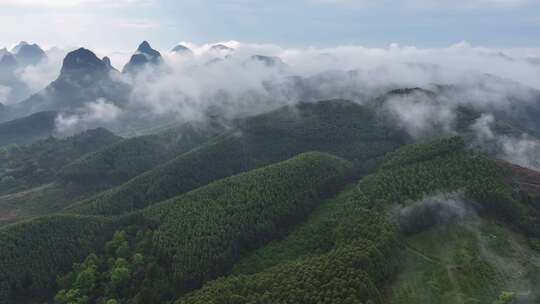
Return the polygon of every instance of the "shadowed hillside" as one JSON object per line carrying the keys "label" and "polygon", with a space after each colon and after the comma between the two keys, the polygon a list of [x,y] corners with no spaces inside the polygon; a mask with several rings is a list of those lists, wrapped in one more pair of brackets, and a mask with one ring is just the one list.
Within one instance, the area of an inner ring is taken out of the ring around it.
{"label": "shadowed hillside", "polygon": [[239,121],[235,129],[209,142],[119,186],[73,206],[69,208],[69,212],[88,214],[117,215],[133,210],[140,209],[151,204],[176,196],[218,179],[286,159],[302,152],[313,151],[327,152],[356,162],[367,169],[373,160],[396,148],[409,138],[394,128],[385,126],[373,111],[366,107],[345,101],[324,101],[312,104],[308,103],[284,108],[265,114]]}

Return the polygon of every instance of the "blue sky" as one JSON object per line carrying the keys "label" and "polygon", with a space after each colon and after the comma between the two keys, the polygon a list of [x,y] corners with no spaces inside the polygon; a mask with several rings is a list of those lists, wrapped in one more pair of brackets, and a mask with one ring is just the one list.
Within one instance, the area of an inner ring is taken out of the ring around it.
{"label": "blue sky", "polygon": [[420,47],[434,47],[445,46],[465,40],[475,45],[500,48],[540,46],[540,0],[271,0],[62,0],[0,0],[0,45],[10,45],[19,40],[33,41],[46,46],[84,46],[106,50],[131,50],[145,38],[160,49],[169,49],[181,40],[199,43],[233,40],[255,43],[266,43],[277,44],[287,47],[327,47],[339,45],[360,45],[368,47],[385,47],[394,42],[404,45],[412,45]]}

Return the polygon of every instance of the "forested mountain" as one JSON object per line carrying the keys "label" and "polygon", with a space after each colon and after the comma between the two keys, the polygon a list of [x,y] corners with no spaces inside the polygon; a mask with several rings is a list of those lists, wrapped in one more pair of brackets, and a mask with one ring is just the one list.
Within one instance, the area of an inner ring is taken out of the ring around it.
{"label": "forested mountain", "polygon": [[302,152],[315,151],[327,152],[356,162],[360,170],[374,165],[375,159],[394,149],[409,139],[406,135],[390,125],[386,126],[371,109],[346,101],[324,101],[314,104],[307,103],[279,109],[273,112],[238,121],[235,128],[195,149],[184,154],[115,188],[84,201],[80,202],[69,208],[69,212],[88,214],[117,215],[155,203],[189,191],[215,180],[275,162],[284,160]]}
{"label": "forested mountain", "polygon": [[[520,89],[514,89],[506,96],[502,97],[491,91],[495,100],[486,102],[481,99],[485,96],[476,96],[461,92],[464,88],[448,85],[436,85],[427,89],[417,87],[396,89],[387,92],[369,102],[377,107],[395,107],[399,102],[409,106],[431,107],[438,109],[431,114],[439,115],[449,111],[454,112],[451,119],[440,117],[431,117],[427,119],[433,125],[429,132],[433,135],[439,135],[449,129],[463,133],[471,132],[470,127],[483,115],[494,116],[494,128],[498,134],[518,134],[526,133],[538,136],[540,127],[536,118],[540,112],[540,91],[513,83],[508,84],[504,80],[490,75],[486,75],[485,83],[496,82],[490,84],[491,86],[504,85],[516,86]],[[398,110],[389,116],[399,116]],[[482,85],[488,84],[480,84],[478,89],[483,89]]]}
{"label": "forested mountain", "polygon": [[[19,146],[15,145],[8,146],[0,150],[0,158],[2,161],[0,164],[0,193],[8,191],[22,190],[30,187],[44,184],[53,181],[56,175],[65,164],[76,160],[82,156],[118,142],[121,138],[104,129],[95,129],[86,131],[71,137],[63,139],[57,139],[53,137],[28,145]],[[8,183],[14,186],[9,188]]]}
{"label": "forested mountain", "polygon": [[0,101],[0,304],[540,304],[540,47],[535,46],[540,35],[540,0],[407,0],[403,1],[347,0],[258,1],[254,0],[0,0]]}
{"label": "forested mountain", "polygon": [[[138,241],[155,242],[156,257],[146,256],[149,265],[148,279],[152,279],[157,272],[170,271],[163,268],[162,259],[170,260],[176,256],[174,251],[192,250],[190,257],[200,259],[197,264],[187,265],[184,260],[172,261],[175,271],[163,274],[189,289],[222,273],[244,252],[263,242],[286,232],[288,228],[307,214],[319,199],[337,190],[341,180],[346,178],[351,166],[348,162],[329,155],[313,153],[299,156],[291,160],[217,182],[151,208],[116,220],[115,226],[138,230]],[[8,303],[18,296],[32,295],[22,291],[42,292],[55,283],[55,278],[50,273],[61,273],[74,261],[74,257],[88,254],[88,246],[109,235],[101,228],[99,236],[96,229],[102,225],[110,225],[106,219],[70,216],[57,216],[37,219],[24,223],[7,226],[0,230],[3,247],[0,253],[2,262],[11,267],[1,267],[3,303]],[[155,281],[146,286],[142,285],[143,291],[141,301],[149,300],[148,296],[167,297],[173,285],[161,286],[156,291],[151,287],[159,281]],[[176,237],[183,237],[176,232],[186,230],[185,241],[192,239],[194,243],[187,247],[175,247]],[[200,214],[191,218],[192,222],[180,226],[177,217],[183,214]],[[77,249],[72,247],[72,240],[80,235],[84,237],[83,247]],[[114,245],[109,245],[117,258],[128,258],[129,252],[125,255]],[[36,246],[32,257],[19,252],[27,246]],[[196,253],[203,248],[213,249],[214,254],[201,256]],[[191,239],[207,229],[206,238]],[[77,229],[70,229],[69,225],[76,224],[77,218],[82,220]],[[156,234],[153,238],[144,237],[145,233]],[[33,237],[38,237],[41,247],[34,242]],[[131,246],[125,240],[119,246]],[[226,247],[231,250],[223,252],[218,249]],[[54,231],[65,229],[65,233],[54,233]],[[196,265],[204,265],[209,268],[197,268]],[[218,232],[222,237],[212,238]],[[50,261],[52,254],[56,258]],[[153,229],[145,231],[148,226]]]}
{"label": "forested mountain", "polygon": [[223,130],[220,125],[206,124],[187,124],[177,127],[166,129],[154,134],[123,139],[104,129],[90,130],[68,138],[59,140],[52,138],[27,146],[10,146],[3,149],[2,177],[5,178],[0,197],[0,224],[35,216],[56,212],[77,201],[109,188],[158,165],[201,144]]}
{"label": "forested mountain", "polygon": [[[178,303],[271,303],[291,301],[301,303],[430,303],[434,299],[441,303],[460,303],[454,299],[467,298],[491,304],[501,298],[533,300],[538,295],[517,284],[535,284],[539,278],[533,270],[540,268],[538,247],[540,211],[537,186],[540,174],[492,160],[468,149],[461,138],[455,137],[405,147],[384,156],[374,172],[359,179],[359,167],[343,159],[320,153],[306,153],[286,161],[216,181],[176,197],[133,212],[131,206],[112,218],[69,216],[46,217],[0,228],[4,246],[0,258],[17,268],[5,267],[0,275],[8,282],[2,291],[6,299],[52,299],[52,294],[45,290],[55,290],[54,303],[105,303],[113,300],[119,303],[140,303],[174,301]],[[529,257],[529,272],[510,274],[504,263],[520,263],[523,253]],[[17,257],[22,240],[28,240],[26,245],[35,248],[36,255]],[[71,249],[70,240],[83,232],[85,246]],[[445,256],[428,248],[449,245]],[[47,240],[48,247],[39,247],[33,237]],[[55,233],[55,239],[48,239],[50,229],[69,232]],[[488,239],[489,233],[496,233],[497,241]],[[442,235],[450,237],[452,241],[434,238]],[[507,246],[513,246],[522,253],[515,253]],[[62,274],[56,282],[52,273]],[[61,242],[64,254],[54,242]],[[422,271],[412,273],[412,266]]]}
{"label": "forested mountain", "polygon": [[[520,226],[525,219],[531,217],[538,221],[538,213],[528,201],[512,197],[511,186],[505,183],[504,172],[495,162],[459,149],[460,139],[408,148],[388,157],[384,164],[404,163],[400,167],[383,166],[377,172],[362,179],[354,189],[324,204],[304,223],[300,225],[285,239],[273,242],[249,255],[237,264],[231,276],[214,281],[202,289],[179,299],[176,303],[271,303],[291,301],[301,303],[422,303],[457,303],[451,297],[457,295],[484,303],[492,303],[501,295],[514,299],[518,294],[504,291],[520,291],[510,287],[513,280],[490,263],[492,256],[481,254],[476,247],[459,247],[452,268],[448,268],[450,279],[443,273],[417,273],[427,289],[411,289],[406,279],[393,286],[395,276],[411,270],[399,261],[404,253],[413,252],[423,257],[421,252],[408,247],[410,236],[443,226],[443,217],[451,215],[451,211],[442,211],[427,203],[407,216],[415,216],[414,225],[417,230],[412,230],[396,210],[405,206],[413,206],[424,197],[460,190],[465,197],[474,198],[478,206],[469,201],[470,208],[477,208],[500,225]],[[462,227],[457,216],[444,225]],[[524,210],[521,215],[509,215],[507,210]],[[383,213],[396,214],[397,223]],[[531,267],[539,268],[538,263],[531,263]],[[438,239],[439,244],[445,244],[445,239]],[[438,264],[425,256],[429,263]],[[529,235],[537,237],[537,232]],[[538,252],[533,257],[538,258]]]}
{"label": "forested mountain", "polygon": [[[50,138],[27,146],[6,146],[2,151],[2,179],[7,185],[0,199],[0,267],[0,303],[9,303],[202,303],[522,303],[535,303],[540,297],[535,288],[540,280],[540,173],[496,159],[497,154],[480,146],[474,129],[483,112],[473,107],[459,106],[449,129],[435,125],[432,133],[414,136],[384,108],[397,96],[419,94],[429,99],[435,93],[418,89],[401,89],[362,104],[341,100],[299,103],[254,116],[229,120],[218,119],[181,125],[152,134],[123,139],[104,129],[91,130],[65,139]],[[491,131],[500,136],[520,134],[511,119],[494,122]]]}
{"label": "forested mountain", "polygon": [[58,113],[54,112],[39,112],[26,117],[21,118],[6,122],[0,123],[0,147],[12,144],[29,144],[39,140],[44,139],[54,134],[55,130],[55,121]]}
{"label": "forested mountain", "polygon": [[[0,233],[0,241],[2,245],[0,276],[0,303],[24,303],[28,298],[48,296],[52,297],[51,291],[55,286],[54,278],[57,274],[69,271],[71,264],[82,260],[100,244],[100,238],[104,238],[111,234],[106,232],[112,228],[110,221],[105,219],[68,216],[57,216],[53,217],[46,217],[1,228]],[[27,250],[23,248],[32,248],[32,250]]]}
{"label": "forested mountain", "polygon": [[114,185],[124,182],[154,167],[190,150],[195,147],[202,144],[223,131],[223,127],[218,124],[209,122],[200,124],[190,123],[178,127],[174,127],[155,134],[134,137],[126,139],[99,151],[87,155],[63,167],[59,174],[59,178],[62,182],[83,184],[94,183],[99,184]]}

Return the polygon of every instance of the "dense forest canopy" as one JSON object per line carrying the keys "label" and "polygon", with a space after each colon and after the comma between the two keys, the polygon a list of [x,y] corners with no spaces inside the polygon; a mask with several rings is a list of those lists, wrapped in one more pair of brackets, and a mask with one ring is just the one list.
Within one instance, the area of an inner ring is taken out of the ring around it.
{"label": "dense forest canopy", "polygon": [[540,304],[540,46],[540,0],[382,0],[278,0],[0,0],[0,304]]}
{"label": "dense forest canopy", "polygon": [[[361,105],[340,99],[282,107],[274,111],[224,124],[188,124],[145,135],[122,139],[104,129],[91,130],[65,139],[50,138],[27,146],[7,146],[2,149],[3,194],[0,201],[6,209],[1,216],[13,223],[0,227],[0,303],[110,304],[115,303],[425,303],[461,303],[461,298],[484,303],[510,303],[514,301],[534,301],[540,294],[524,291],[540,281],[534,271],[540,269],[536,259],[540,257],[540,173],[495,159],[489,150],[481,150],[469,131],[477,115],[462,108],[462,136],[413,138],[370,104]],[[527,260],[527,269],[511,277],[509,266]]]}

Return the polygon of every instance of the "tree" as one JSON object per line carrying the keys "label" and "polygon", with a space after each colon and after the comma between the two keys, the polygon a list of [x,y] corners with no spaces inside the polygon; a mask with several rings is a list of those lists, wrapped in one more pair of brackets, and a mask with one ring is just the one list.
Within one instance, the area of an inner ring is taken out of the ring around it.
{"label": "tree", "polygon": [[62,304],[87,304],[88,302],[88,296],[84,295],[81,295],[80,290],[76,289],[71,289],[67,291],[66,290],[62,290],[58,292],[54,299],[55,303]]}
{"label": "tree", "polygon": [[127,267],[121,266],[120,267],[116,267],[112,270],[111,275],[111,281],[116,287],[120,287],[129,280],[131,276],[130,271]]}
{"label": "tree", "polygon": [[144,256],[142,254],[138,253],[136,253],[133,257],[133,264],[136,266],[140,266],[144,264]]}
{"label": "tree", "polygon": [[120,244],[120,245],[115,251],[115,256],[119,258],[125,258],[129,257],[130,253],[129,245],[127,241],[125,241]]}
{"label": "tree", "polygon": [[127,241],[126,236],[126,232],[122,230],[120,230],[115,232],[112,240],[111,241],[107,243],[106,247],[108,252],[113,253],[115,253],[118,248]]}
{"label": "tree", "polygon": [[500,295],[499,298],[492,304],[512,304],[515,298],[515,294],[516,293],[503,291]]}
{"label": "tree", "polygon": [[94,288],[96,284],[96,270],[94,266],[85,269],[79,273],[74,284],[74,287],[78,289],[81,293],[86,295],[91,292]]}

